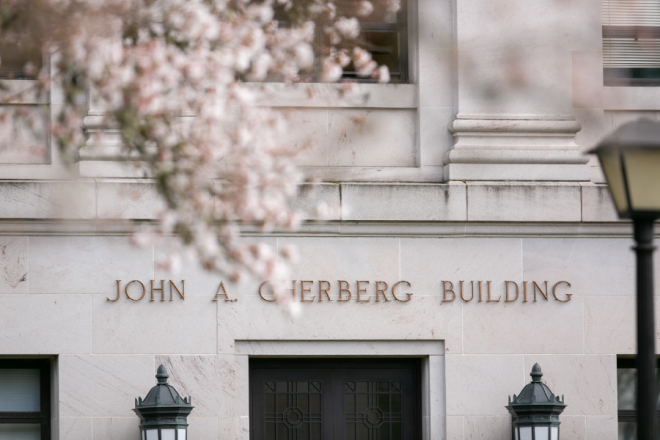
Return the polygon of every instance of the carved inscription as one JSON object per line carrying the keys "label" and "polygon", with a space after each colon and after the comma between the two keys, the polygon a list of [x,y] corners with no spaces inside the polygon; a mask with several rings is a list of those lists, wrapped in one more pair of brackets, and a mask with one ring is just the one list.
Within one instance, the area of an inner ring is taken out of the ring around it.
{"label": "carved inscription", "polygon": [[441,281],[443,302],[451,302],[458,298],[465,302],[469,302],[476,298],[478,302],[516,302],[521,297],[521,302],[526,303],[526,302],[549,301],[550,296],[560,302],[566,302],[570,301],[572,294],[566,291],[572,286],[568,281],[559,281],[551,284],[547,281],[540,282],[534,281],[529,282],[527,281],[518,282],[512,281],[505,281],[498,294],[491,290],[492,281],[465,281],[461,280],[455,283],[451,281]]}
{"label": "carved inscription", "polygon": [[[411,282],[401,280],[395,283],[389,288],[387,282],[362,280],[350,282],[346,280],[337,280],[335,284],[326,280],[292,280],[290,285],[286,286],[286,291],[291,294],[294,300],[302,302],[313,302],[334,301],[345,302],[352,301],[361,303],[398,301],[399,302],[407,302],[411,300],[413,293],[402,291],[412,288]],[[269,302],[275,301],[272,283],[266,280],[259,287],[259,295],[262,300]]]}

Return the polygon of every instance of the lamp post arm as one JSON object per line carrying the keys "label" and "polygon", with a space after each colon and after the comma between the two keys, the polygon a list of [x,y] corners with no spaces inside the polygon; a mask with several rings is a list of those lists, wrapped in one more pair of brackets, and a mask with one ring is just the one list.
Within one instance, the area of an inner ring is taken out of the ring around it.
{"label": "lamp post arm", "polygon": [[638,432],[637,439],[642,440],[657,440],[656,404],[657,397],[656,386],[656,365],[654,315],[653,274],[653,251],[654,219],[634,219],[634,236],[636,243],[634,248],[637,260],[637,337],[638,343],[637,366],[637,394]]}

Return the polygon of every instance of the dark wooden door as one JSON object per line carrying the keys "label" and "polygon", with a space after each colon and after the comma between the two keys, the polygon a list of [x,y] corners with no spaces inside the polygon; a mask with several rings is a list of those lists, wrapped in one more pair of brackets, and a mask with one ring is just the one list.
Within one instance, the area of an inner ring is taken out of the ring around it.
{"label": "dark wooden door", "polygon": [[251,440],[418,440],[421,436],[420,359],[316,359],[312,360],[288,359],[250,359],[250,372]]}

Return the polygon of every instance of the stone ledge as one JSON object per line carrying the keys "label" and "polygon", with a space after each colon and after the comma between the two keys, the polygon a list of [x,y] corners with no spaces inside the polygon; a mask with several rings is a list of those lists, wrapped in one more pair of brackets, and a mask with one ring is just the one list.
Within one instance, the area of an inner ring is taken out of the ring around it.
{"label": "stone ledge", "polygon": [[[567,222],[571,223],[590,222],[617,222],[617,217],[606,186],[579,182],[492,182],[470,181],[437,184],[431,183],[371,183],[355,182],[303,184],[298,196],[290,203],[301,212],[305,221],[321,220],[316,207],[322,202],[331,215],[322,218],[348,226],[350,222],[516,222]],[[156,191],[154,183],[147,179],[88,179],[75,182],[27,180],[0,181],[0,219],[44,220],[53,219],[106,220],[153,220],[163,205]],[[314,223],[305,223],[302,229],[315,230]]]}

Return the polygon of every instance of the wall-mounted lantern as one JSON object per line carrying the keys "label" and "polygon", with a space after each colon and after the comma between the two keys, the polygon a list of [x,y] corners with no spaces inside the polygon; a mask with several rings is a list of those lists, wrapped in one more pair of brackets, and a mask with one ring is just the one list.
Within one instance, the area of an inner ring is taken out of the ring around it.
{"label": "wall-mounted lantern", "polygon": [[524,387],[518,396],[513,395],[513,401],[509,395],[509,405],[506,407],[512,415],[512,440],[559,440],[559,416],[566,406],[564,400],[554,395],[546,385],[541,382],[542,373],[539,364],[534,364],[531,374],[532,381]]}
{"label": "wall-mounted lantern", "polygon": [[166,382],[169,376],[164,365],[159,365],[156,376],[158,383],[149,392],[144,400],[140,398],[136,399],[134,412],[142,419],[140,427],[141,435],[141,440],[187,440],[187,417],[194,408],[191,404],[191,397],[181,398],[177,391]]}

